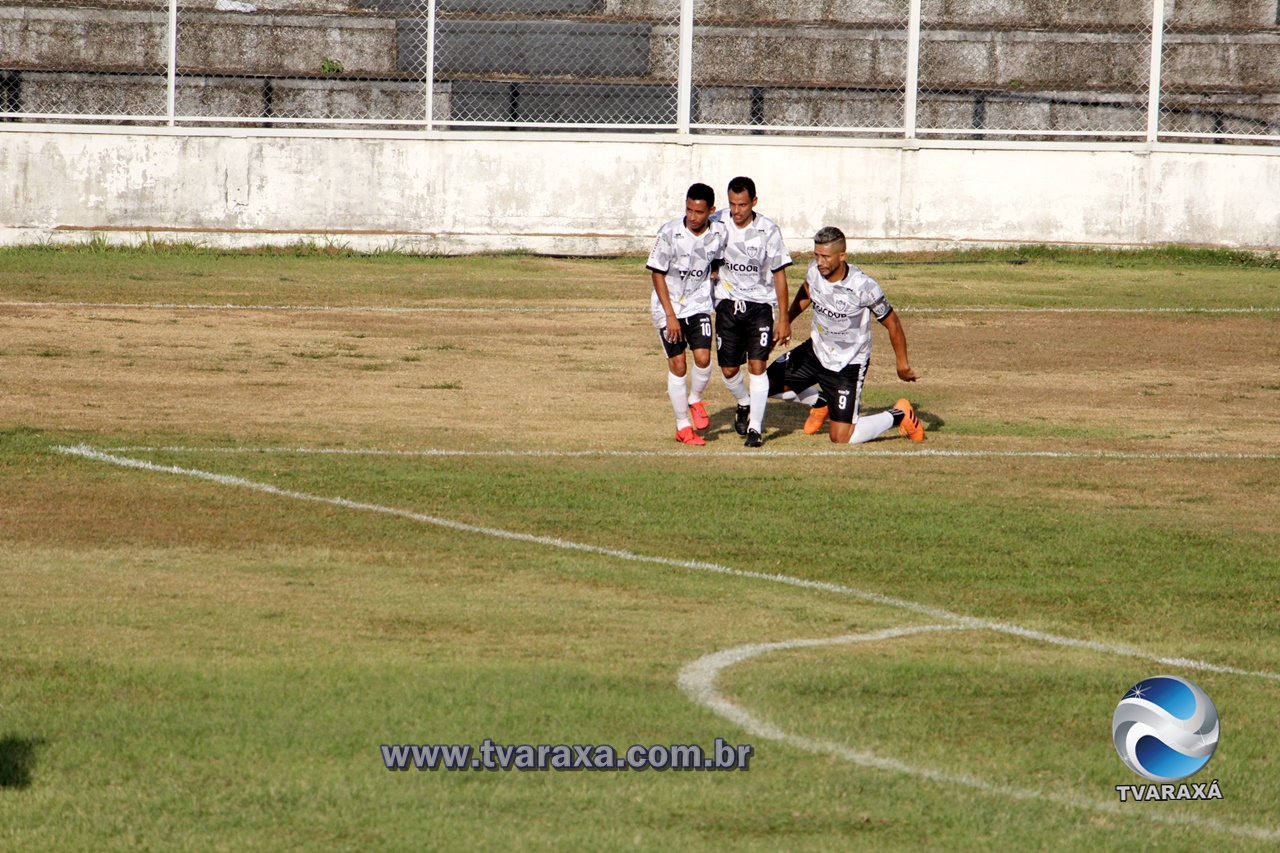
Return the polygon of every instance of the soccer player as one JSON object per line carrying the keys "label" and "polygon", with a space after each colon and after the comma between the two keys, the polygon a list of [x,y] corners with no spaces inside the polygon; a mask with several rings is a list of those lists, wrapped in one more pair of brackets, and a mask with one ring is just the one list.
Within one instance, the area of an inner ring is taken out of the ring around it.
{"label": "soccer player", "polygon": [[[788,287],[785,270],[792,262],[777,224],[754,210],[757,200],[755,183],[749,177],[736,177],[728,183],[729,210],[727,218],[723,211],[715,217],[724,223],[727,239],[724,257],[714,288],[717,358],[726,385],[737,402],[735,429],[749,447],[761,447],[763,420],[770,389],[766,369],[768,356],[774,344],[790,342],[790,319],[780,309],[775,323],[774,309],[788,304]],[[750,379],[745,383],[739,369],[745,361]]]}
{"label": "soccer player", "polygon": [[914,441],[924,441],[924,430],[908,399],[899,399],[891,410],[862,418],[858,416],[860,397],[871,350],[870,316],[874,316],[887,329],[896,359],[897,374],[902,381],[913,382],[918,378],[909,364],[906,338],[900,322],[877,282],[846,261],[846,236],[836,227],[824,227],[814,236],[815,250],[806,278],[788,312],[792,321],[810,306],[813,310],[811,339],[775,360],[768,370],[771,394],[781,395],[789,391],[803,401],[807,391],[817,384],[830,407],[830,440],[837,443],[860,443],[872,440],[895,426]]}
{"label": "soccer player", "polygon": [[[676,441],[692,445],[705,445],[705,440],[694,431],[705,429],[710,421],[701,397],[711,377],[710,350],[712,334],[712,312],[711,269],[723,256],[726,236],[724,225],[710,218],[715,211],[715,191],[704,183],[695,183],[687,190],[684,216],[670,221],[661,227],[647,262],[652,277],[651,316],[660,336],[668,362],[668,394],[676,416]],[[693,350],[694,365],[691,386],[686,388],[686,347]]]}

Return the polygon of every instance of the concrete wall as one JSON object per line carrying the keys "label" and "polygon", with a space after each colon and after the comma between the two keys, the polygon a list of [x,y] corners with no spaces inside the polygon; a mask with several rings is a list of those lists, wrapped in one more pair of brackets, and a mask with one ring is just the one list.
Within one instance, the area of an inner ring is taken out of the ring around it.
{"label": "concrete wall", "polygon": [[0,244],[87,240],[95,232],[117,241],[137,241],[147,235],[232,247],[328,239],[359,250],[386,247],[437,253],[514,249],[581,254],[647,250],[657,226],[680,211],[683,191],[695,179],[711,183],[720,194],[731,176],[747,173],[757,180],[762,210],[780,221],[793,251],[809,249],[808,237],[820,226],[835,223],[855,238],[855,250],[1012,243],[1077,243],[1129,246],[1170,243],[1280,250],[1280,152],[1254,148],[1010,146],[925,143],[921,146],[808,140],[596,136],[556,134],[474,134],[328,138],[251,130],[202,134],[161,129],[60,130],[14,125],[0,130]]}

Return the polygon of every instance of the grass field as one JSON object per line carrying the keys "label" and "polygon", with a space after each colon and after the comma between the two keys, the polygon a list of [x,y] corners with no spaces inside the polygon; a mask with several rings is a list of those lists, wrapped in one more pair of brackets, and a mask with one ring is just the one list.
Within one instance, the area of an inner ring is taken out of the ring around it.
{"label": "grass field", "polygon": [[[910,395],[928,429],[923,446],[896,437],[852,448],[802,434],[803,407],[771,402],[762,451],[743,449],[726,390],[713,378],[706,448],[677,445],[641,259],[363,257],[319,250],[233,255],[176,247],[131,251],[0,250],[0,849],[807,850],[1271,850],[1279,843],[1277,732],[1280,724],[1280,271],[1265,261],[1212,252],[1091,253],[1053,250],[872,257],[862,262],[900,309],[919,383],[899,383],[878,329],[864,412]],[[1219,751],[1193,782],[1219,781],[1221,800],[1119,803],[1116,785],[1146,784],[1117,758],[1109,723],[1126,688],[1161,672],[1191,678],[1213,697],[1223,722]],[[506,744],[752,744],[747,771],[388,772],[380,745],[482,742]]]}

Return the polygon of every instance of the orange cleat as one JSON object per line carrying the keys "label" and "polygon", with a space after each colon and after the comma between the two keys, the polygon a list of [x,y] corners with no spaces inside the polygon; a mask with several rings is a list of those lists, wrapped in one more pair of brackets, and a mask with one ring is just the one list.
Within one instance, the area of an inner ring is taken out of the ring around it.
{"label": "orange cleat", "polygon": [[689,410],[694,428],[698,430],[706,429],[709,425],[710,421],[703,402],[698,402],[689,404]]}
{"label": "orange cleat", "polygon": [[685,427],[678,430],[676,434],[676,440],[682,443],[698,446],[702,446],[706,444],[705,440],[695,432],[692,427]]}
{"label": "orange cleat", "polygon": [[829,406],[811,408],[803,427],[804,434],[813,435],[818,433],[827,420],[829,413]]}
{"label": "orange cleat", "polygon": [[894,408],[903,412],[904,416],[900,425],[900,431],[903,435],[907,436],[913,441],[920,442],[925,440],[924,429],[911,404],[906,398],[901,398],[894,404]]}

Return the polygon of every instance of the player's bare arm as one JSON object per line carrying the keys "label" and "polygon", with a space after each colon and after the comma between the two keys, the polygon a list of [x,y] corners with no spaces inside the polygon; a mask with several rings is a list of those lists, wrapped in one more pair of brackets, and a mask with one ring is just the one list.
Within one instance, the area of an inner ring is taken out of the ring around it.
{"label": "player's bare arm", "polygon": [[788,322],[794,322],[804,311],[808,309],[812,301],[809,294],[807,282],[802,282],[794,300],[791,305],[788,312]]}
{"label": "player's bare arm", "polygon": [[662,307],[666,315],[666,325],[665,338],[670,343],[676,343],[682,339],[682,329],[671,302],[668,288],[666,283],[665,274],[651,270],[653,286]]}
{"label": "player's bare arm", "polygon": [[[786,344],[790,342],[791,335],[790,318],[779,309],[774,329],[773,340],[774,344]],[[779,308],[788,304],[788,283],[785,268],[774,271],[773,275],[774,285],[777,296]]]}
{"label": "player's bare arm", "polygon": [[891,311],[880,321],[887,330],[895,353],[897,374],[902,381],[913,382],[917,380],[917,376],[910,366],[908,357],[906,337],[896,311]]}

